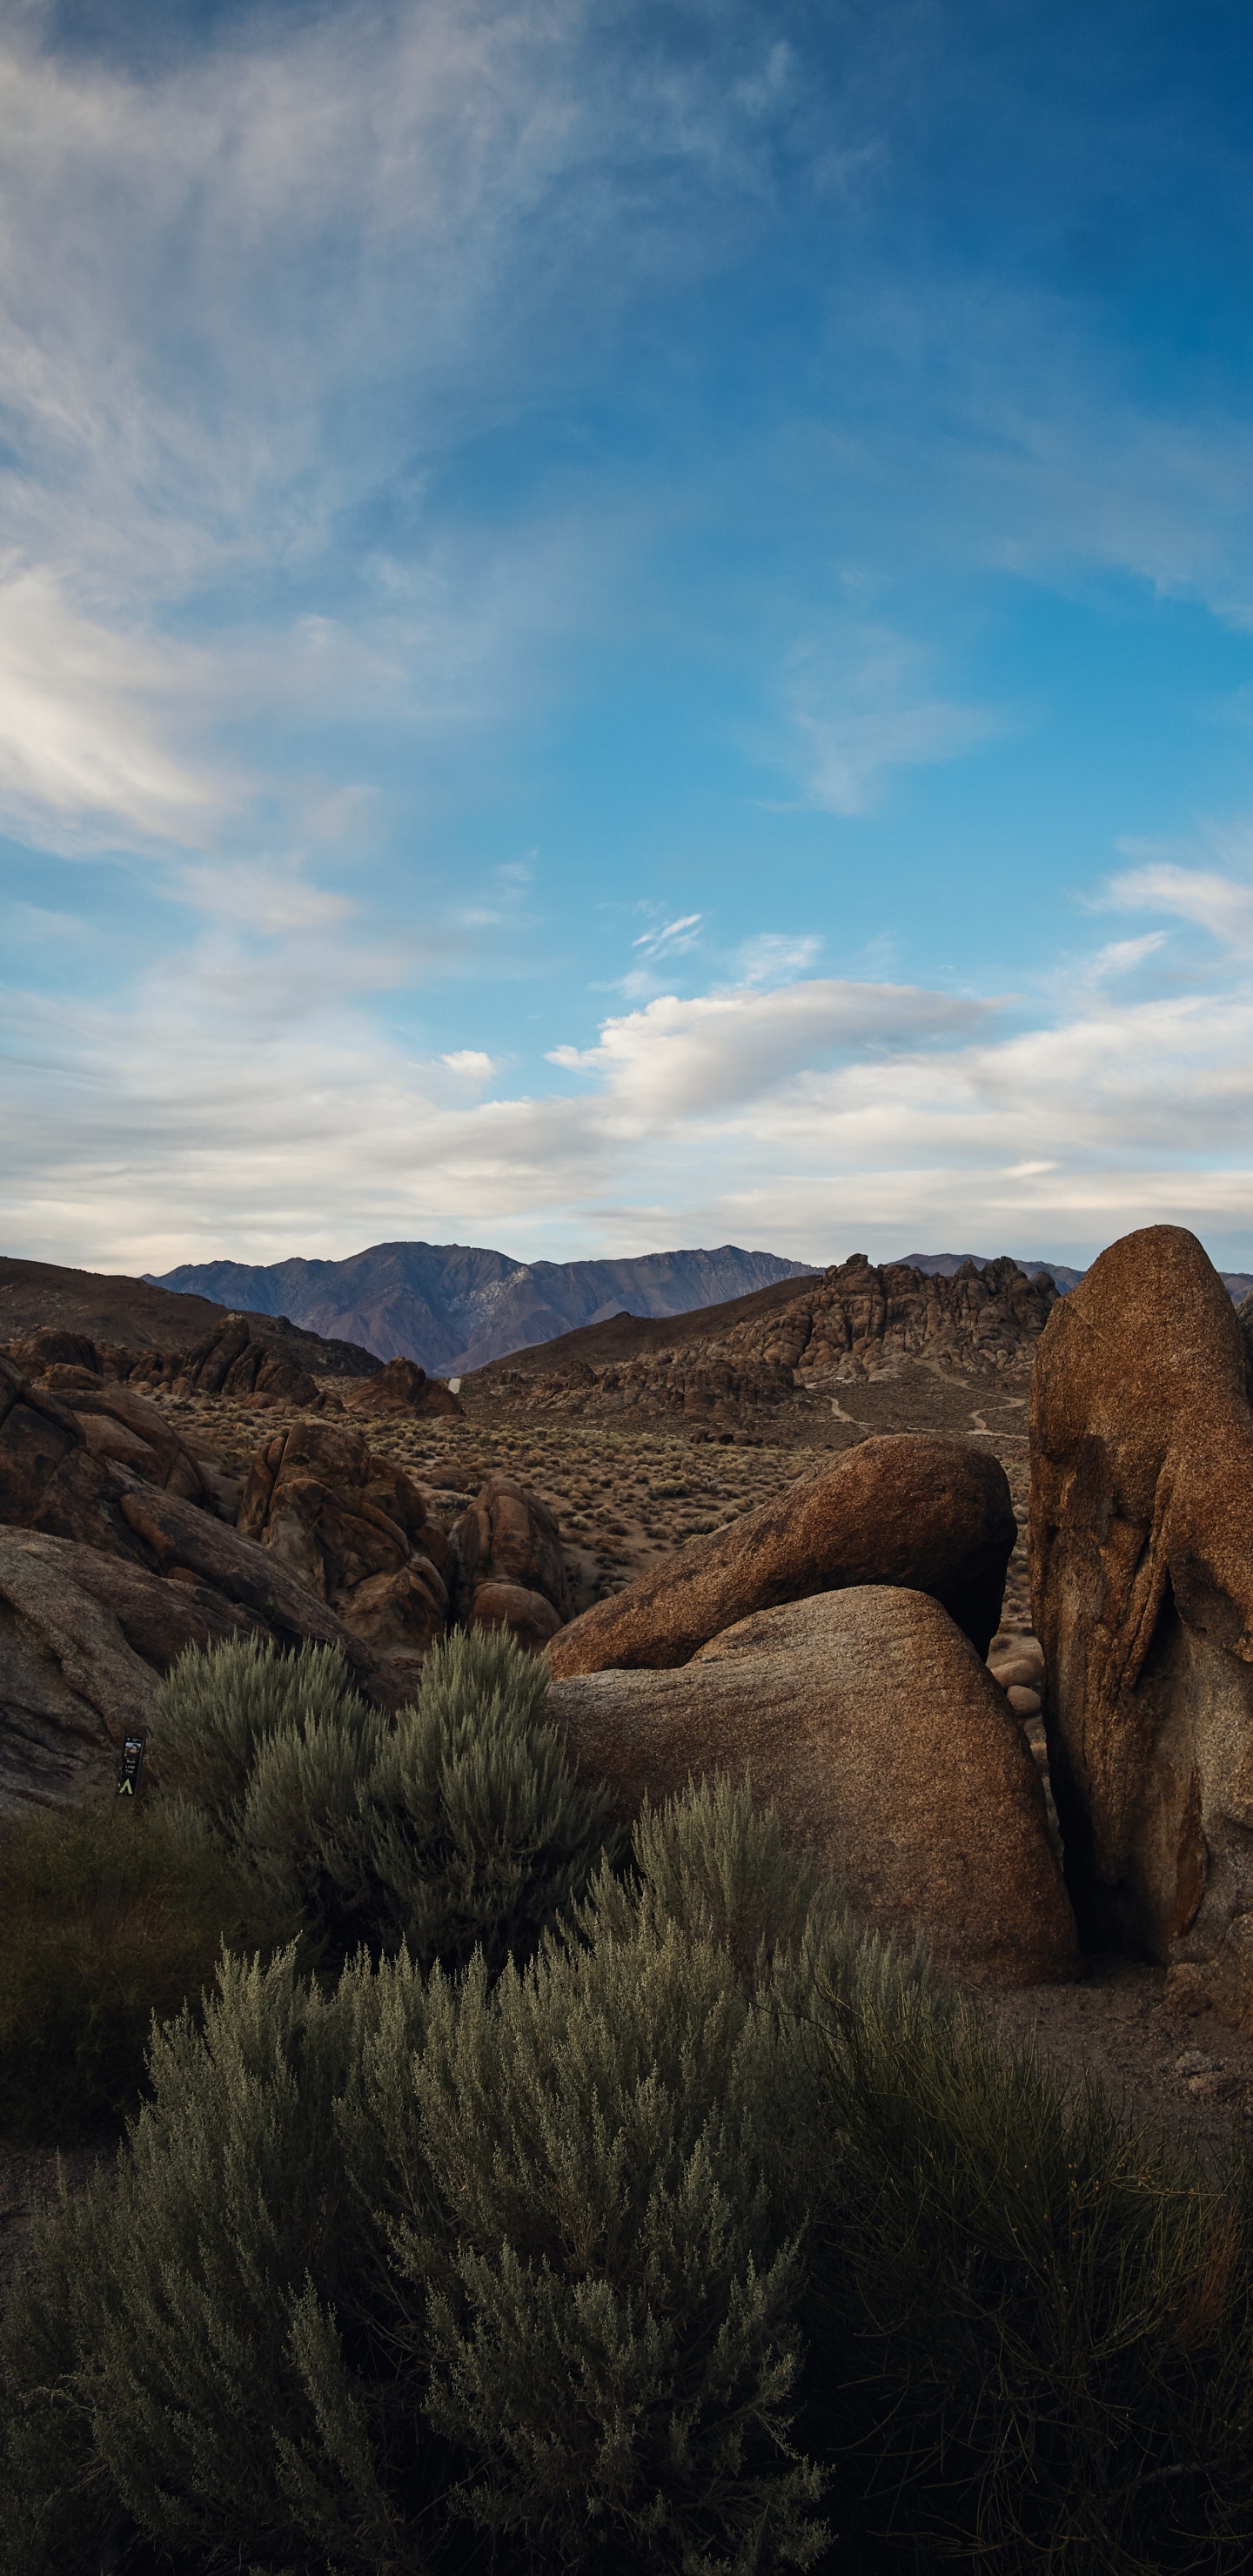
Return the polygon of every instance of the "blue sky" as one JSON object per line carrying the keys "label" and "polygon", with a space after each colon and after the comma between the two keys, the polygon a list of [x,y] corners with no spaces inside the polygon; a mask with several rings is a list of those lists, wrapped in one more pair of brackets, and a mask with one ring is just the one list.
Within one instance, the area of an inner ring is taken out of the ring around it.
{"label": "blue sky", "polygon": [[839,0],[192,7],[27,0],[0,38],[0,826],[5,1004],[4,1248],[99,1267],[346,1252],[393,1235],[481,1241],[555,1257],[734,1239],[811,1259],[963,1247],[1081,1260],[1133,1224],[1188,1222],[1226,1266],[1253,1266],[1253,19],[1243,5]]}

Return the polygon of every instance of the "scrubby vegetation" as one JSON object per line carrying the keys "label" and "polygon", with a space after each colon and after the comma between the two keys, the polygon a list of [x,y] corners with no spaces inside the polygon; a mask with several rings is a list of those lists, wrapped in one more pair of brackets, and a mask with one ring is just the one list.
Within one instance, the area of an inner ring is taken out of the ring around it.
{"label": "scrubby vegetation", "polygon": [[141,2083],[152,2018],[171,2014],[211,1982],[222,1945],[266,1944],[292,1927],[279,1920],[252,1876],[228,1854],[197,1812],[175,1801],[98,1812],[42,1813],[0,1832],[0,2125],[9,2135],[69,2137],[133,2105]]}
{"label": "scrubby vegetation", "polygon": [[1090,2097],[1067,2105],[1028,2057],[1005,2054],[926,1967],[857,1937],[838,1902],[741,1788],[715,1783],[641,1819],[626,1853],[541,1715],[542,1675],[506,1641],[472,1636],[430,1662],[417,1708],[390,1730],[353,1698],[340,1667],[314,1655],[279,1665],[247,1648],[186,1662],[166,1692],[144,1833],[165,1819],[294,1925],[285,1948],[222,1958],[213,1991],[154,2030],[147,2088],[114,2167],[49,2219],[6,2318],[1,2569],[13,2576],[85,2576],[103,2564],[149,2576],[440,2576],[443,2570],[663,2569],[712,2576],[797,2566],[915,2576],[945,2567],[1100,2576],[1243,2569],[1253,2548],[1253,2191],[1240,2165],[1220,2187],[1180,2171]]}

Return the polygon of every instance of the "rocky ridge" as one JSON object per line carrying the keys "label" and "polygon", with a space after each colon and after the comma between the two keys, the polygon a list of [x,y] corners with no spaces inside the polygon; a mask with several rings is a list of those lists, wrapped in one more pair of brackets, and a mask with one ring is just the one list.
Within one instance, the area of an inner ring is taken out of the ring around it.
{"label": "rocky ridge", "polygon": [[[100,1274],[10,1257],[0,1257],[0,1349],[49,1331],[77,1335],[93,1342],[108,1372],[129,1374],[120,1361],[143,1354],[188,1354],[238,1316],[208,1298],[174,1293],[157,1283],[121,1275]],[[283,1314],[244,1312],[252,1340],[269,1344],[292,1363],[315,1373],[352,1378],[372,1374],[379,1364],[370,1352],[352,1343],[318,1336],[294,1324]]]}
{"label": "rocky ridge", "polygon": [[963,1264],[952,1278],[899,1264],[878,1267],[859,1254],[798,1288],[788,1282],[714,1310],[664,1325],[624,1316],[498,1363],[467,1381],[477,1391],[554,1413],[652,1417],[677,1415],[721,1427],[741,1425],[799,1401],[812,1409],[840,1411],[838,1390],[899,1379],[913,1368],[986,1380],[1029,1376],[1032,1355],[1058,1294],[1046,1273],[1029,1281],[1011,1259]]}

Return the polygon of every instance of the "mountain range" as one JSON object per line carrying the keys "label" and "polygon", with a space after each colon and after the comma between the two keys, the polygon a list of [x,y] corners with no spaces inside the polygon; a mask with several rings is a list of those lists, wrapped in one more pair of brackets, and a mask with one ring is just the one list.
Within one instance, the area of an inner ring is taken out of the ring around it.
{"label": "mountain range", "polygon": [[[263,1266],[224,1259],[181,1265],[148,1284],[233,1309],[284,1320],[306,1331],[360,1346],[383,1361],[406,1356],[442,1378],[467,1373],[516,1352],[622,1314],[657,1320],[727,1303],[783,1281],[813,1275],[816,1265],[728,1245],[619,1259],[524,1263],[490,1248],[403,1241],[376,1245],[339,1261],[294,1258]],[[897,1265],[951,1279],[968,1259],[982,1272],[990,1256],[914,1252]],[[1083,1278],[1083,1270],[1033,1257],[1017,1264],[1031,1280],[1046,1271],[1064,1295]],[[1253,1283],[1248,1274],[1221,1274],[1237,1300]]]}
{"label": "mountain range", "polygon": [[442,1377],[464,1374],[495,1359],[624,1312],[643,1317],[666,1317],[725,1302],[788,1278],[809,1274],[811,1265],[729,1245],[614,1260],[527,1263],[487,1248],[401,1242],[377,1245],[338,1262],[295,1258],[264,1266],[223,1260],[181,1265],[150,1284],[212,1300],[223,1307],[280,1317],[320,1334],[357,1343],[383,1360],[406,1356]]}

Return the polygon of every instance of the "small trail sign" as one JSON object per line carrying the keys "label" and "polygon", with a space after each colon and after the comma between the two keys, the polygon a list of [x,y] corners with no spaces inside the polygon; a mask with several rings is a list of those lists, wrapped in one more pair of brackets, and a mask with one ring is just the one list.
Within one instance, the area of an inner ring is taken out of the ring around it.
{"label": "small trail sign", "polygon": [[117,1784],[117,1796],[134,1799],[137,1794],[140,1773],[146,1742],[145,1735],[128,1735],[124,1742],[122,1761]]}

